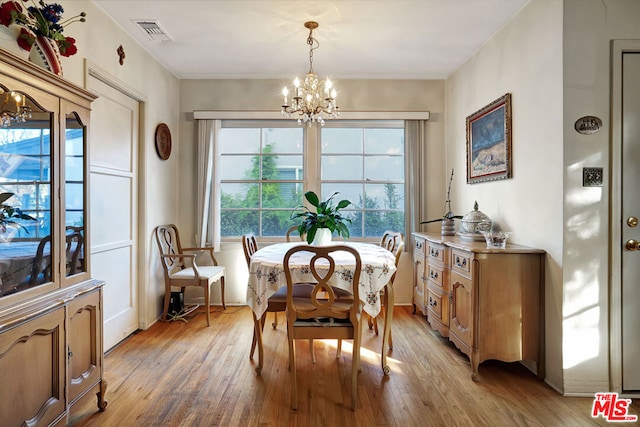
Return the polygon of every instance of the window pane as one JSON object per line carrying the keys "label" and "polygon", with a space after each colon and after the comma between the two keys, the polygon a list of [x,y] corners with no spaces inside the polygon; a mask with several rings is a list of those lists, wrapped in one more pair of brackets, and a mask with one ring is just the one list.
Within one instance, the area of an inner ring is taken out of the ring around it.
{"label": "window pane", "polygon": [[344,156],[322,156],[321,175],[322,180],[363,180],[362,156]]}
{"label": "window pane", "polygon": [[334,201],[338,202],[341,200],[346,199],[352,202],[353,206],[349,205],[348,209],[352,209],[355,207],[362,207],[363,189],[363,184],[352,184],[330,183],[323,183],[321,189],[321,195],[319,195],[320,199],[323,200],[331,196],[333,193],[338,192],[339,194],[335,196]]}
{"label": "window pane", "polygon": [[299,155],[270,155],[262,157],[262,171],[261,178],[264,180],[303,180],[303,157]]}
{"label": "window pane", "polygon": [[396,184],[367,184],[365,187],[365,191],[367,202],[366,209],[381,209],[404,210],[404,185]]}
{"label": "window pane", "polygon": [[404,129],[364,129],[365,135],[364,151],[368,154],[387,154],[404,155]]}
{"label": "window pane", "polygon": [[221,199],[221,209],[234,208],[258,208],[259,204],[258,192],[259,188],[258,184],[236,183],[223,183],[220,185]]}
{"label": "window pane", "polygon": [[259,153],[260,149],[260,129],[248,128],[222,128],[220,134],[220,151],[222,154],[227,153]]}
{"label": "window pane", "polygon": [[263,211],[262,218],[262,229],[261,236],[284,236],[288,228],[296,224],[294,221],[290,220],[290,216],[293,210],[282,210],[274,211],[268,210],[270,211]]}
{"label": "window pane", "polygon": [[336,128],[323,128],[321,134],[321,150],[323,154],[334,153],[357,153],[359,154],[363,152],[363,144],[362,140],[363,136],[362,129]]}
{"label": "window pane", "polygon": [[301,203],[302,197],[302,183],[295,183],[266,183],[262,184],[262,208],[293,208]]}
{"label": "window pane", "polygon": [[273,147],[273,152],[280,153],[303,153],[303,137],[304,139],[303,129],[299,128],[267,128],[263,129],[263,138],[264,136],[263,144],[265,147],[269,146]]}
{"label": "window pane", "polygon": [[366,180],[383,181],[404,181],[404,158],[399,156],[366,156],[364,159],[364,167],[365,171],[364,175]]}
{"label": "window pane", "polygon": [[259,211],[255,210],[223,210],[221,213],[221,236],[240,236],[249,233],[256,235],[258,235],[258,229]]}
{"label": "window pane", "polygon": [[219,163],[221,178],[223,180],[233,180],[258,179],[259,173],[258,164],[256,164],[257,156],[235,155],[223,155]]}

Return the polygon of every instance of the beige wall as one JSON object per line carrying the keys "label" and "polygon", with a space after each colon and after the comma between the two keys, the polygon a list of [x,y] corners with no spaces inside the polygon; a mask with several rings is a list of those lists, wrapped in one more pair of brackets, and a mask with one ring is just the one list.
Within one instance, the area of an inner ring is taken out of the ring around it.
{"label": "beige wall", "polygon": [[[478,202],[480,209],[505,230],[512,231],[512,242],[546,250],[546,322],[549,326],[546,331],[547,381],[558,389],[562,390],[562,330],[554,325],[562,324],[561,308],[563,291],[562,260],[563,201],[562,84],[562,0],[534,0],[475,55],[448,79],[446,121],[447,144],[446,159],[447,170],[455,168],[452,196],[453,212],[463,215],[473,209],[474,200]],[[466,184],[466,117],[506,93],[512,93],[512,179],[472,184]]]}
{"label": "beige wall", "polygon": [[[633,0],[565,0],[564,5],[564,154],[565,195],[564,204],[564,260],[563,264],[564,296],[563,310],[564,382],[566,393],[576,394],[593,392],[594,386],[605,390],[609,385],[609,364],[619,366],[620,360],[609,360],[610,328],[610,311],[609,252],[610,246],[609,223],[617,219],[609,217],[609,202],[617,190],[610,187],[609,177],[620,171],[610,171],[610,84],[611,40],[622,39],[640,39],[640,2]],[[580,135],[572,129],[575,119],[587,115],[594,115],[602,118],[604,125],[601,131],[593,135]],[[604,187],[582,188],[582,167],[599,166],[604,168]],[[616,244],[611,250],[620,250]]]}
{"label": "beige wall", "polygon": [[[513,231],[513,242],[543,248],[548,252],[546,267],[546,330],[547,382],[566,395],[588,395],[611,388],[609,374],[609,231],[609,177],[610,41],[614,39],[639,39],[640,2],[633,0],[534,0],[447,81],[447,166],[457,170],[452,199],[456,213],[468,211],[476,199],[481,209],[505,229]],[[508,91],[513,95],[513,179],[471,185],[465,184],[465,117]],[[594,135],[580,135],[574,129],[574,120],[586,115],[602,117],[604,128]],[[582,168],[594,166],[604,168],[605,181],[603,187],[582,187]]]}
{"label": "beige wall", "polygon": [[[442,185],[444,150],[444,81],[416,80],[347,80],[334,82],[339,90],[340,108],[344,111],[430,111],[431,117],[427,125],[427,146],[424,165],[433,177],[426,185],[427,193],[432,188],[440,189]],[[185,172],[180,175],[180,186],[184,188],[196,188],[195,173],[196,167],[193,110],[249,110],[278,111],[282,87],[291,82],[274,80],[181,80],[180,85],[180,139],[186,143],[180,146],[180,169]],[[222,246],[221,253],[217,254],[218,260],[229,269],[225,299],[230,304],[245,304],[247,272],[240,245],[235,243]],[[400,304],[411,304],[412,280],[410,254],[406,253],[403,257],[396,281],[396,302]],[[185,235],[193,239],[196,233],[195,193],[190,191],[180,192],[180,206],[193,208],[180,210],[180,227],[185,230]],[[441,202],[435,208],[424,206],[422,211],[439,216]],[[213,301],[219,301],[219,296],[215,292]]]}

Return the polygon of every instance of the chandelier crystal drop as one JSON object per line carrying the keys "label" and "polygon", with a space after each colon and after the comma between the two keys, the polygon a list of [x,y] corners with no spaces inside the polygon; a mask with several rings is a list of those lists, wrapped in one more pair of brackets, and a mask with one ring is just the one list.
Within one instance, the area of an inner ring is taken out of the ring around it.
{"label": "chandelier crystal drop", "polygon": [[[313,51],[319,47],[319,43],[312,35],[313,30],[319,27],[319,23],[312,21],[304,23],[305,28],[309,29],[309,35],[307,39],[307,45],[309,45],[309,70],[302,81],[296,77],[293,83],[293,87],[291,91],[285,86],[282,92],[284,98],[284,102],[281,108],[281,115],[284,117],[292,117],[292,115],[298,115],[298,124],[306,123],[309,127],[315,122],[324,125],[326,119],[339,117],[339,108],[336,104],[336,97],[337,93],[332,83],[328,78],[325,80],[319,80],[317,75],[313,72]],[[289,104],[289,95],[291,92],[291,104]]]}
{"label": "chandelier crystal drop", "polygon": [[0,88],[0,95],[5,94],[5,96],[0,107],[0,127],[5,128],[10,127],[12,123],[24,123],[32,117],[30,106],[26,105],[26,96],[17,92],[11,91],[5,91]]}

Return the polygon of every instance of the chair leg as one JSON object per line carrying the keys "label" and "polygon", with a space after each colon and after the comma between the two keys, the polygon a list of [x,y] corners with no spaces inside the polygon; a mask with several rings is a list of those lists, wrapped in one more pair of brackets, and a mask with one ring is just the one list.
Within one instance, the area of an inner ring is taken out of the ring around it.
{"label": "chair leg", "polygon": [[205,287],[204,292],[205,306],[205,310],[207,326],[210,326],[210,288],[208,283]]}
{"label": "chair leg", "polygon": [[278,321],[278,312],[274,312],[274,322],[272,323],[272,327],[274,330],[277,329]]}
{"label": "chair leg", "polygon": [[[377,337],[379,334],[377,319],[377,316],[375,317],[373,317],[372,321],[375,334]],[[371,327],[370,328],[371,330]]]}
{"label": "chair leg", "polygon": [[297,410],[297,381],[296,374],[295,351],[295,347],[294,340],[290,335],[288,339],[289,343],[289,356],[290,364],[291,392],[291,404],[293,410]]}
{"label": "chair leg", "polygon": [[340,339],[338,339],[337,347],[336,352],[336,359],[339,359],[341,355],[342,344],[342,340]]}
{"label": "chair leg", "polygon": [[164,306],[163,311],[161,319],[162,321],[166,321],[167,319],[168,311],[170,302],[171,292],[171,288],[169,287],[170,288],[165,291]]}
{"label": "chair leg", "polygon": [[224,276],[220,278],[221,288],[221,298],[224,311],[225,309],[226,311],[225,296],[225,280]]}

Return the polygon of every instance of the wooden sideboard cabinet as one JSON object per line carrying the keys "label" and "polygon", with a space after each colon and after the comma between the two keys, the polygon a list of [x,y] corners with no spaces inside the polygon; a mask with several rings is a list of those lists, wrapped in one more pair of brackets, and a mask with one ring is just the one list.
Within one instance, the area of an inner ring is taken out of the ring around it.
{"label": "wooden sideboard cabinet", "polygon": [[88,130],[91,104],[95,96],[55,75],[0,49],[0,100],[3,113],[0,134],[0,189],[4,204],[21,209],[24,217],[13,217],[0,228],[0,425],[4,427],[21,426],[54,426],[67,424],[76,404],[85,398],[97,398],[97,410],[104,410],[107,404],[105,400],[106,383],[103,377],[103,281],[91,278],[89,198],[89,157]]}
{"label": "wooden sideboard cabinet", "polygon": [[478,381],[478,364],[490,359],[505,361],[531,361],[536,363],[537,376],[542,380],[544,376],[544,263],[545,251],[509,243],[505,249],[487,248],[485,242],[465,241],[455,236],[442,236],[438,234],[414,233],[414,239],[424,241],[426,263],[427,287],[427,318],[431,327],[453,342],[471,361],[473,381]]}

